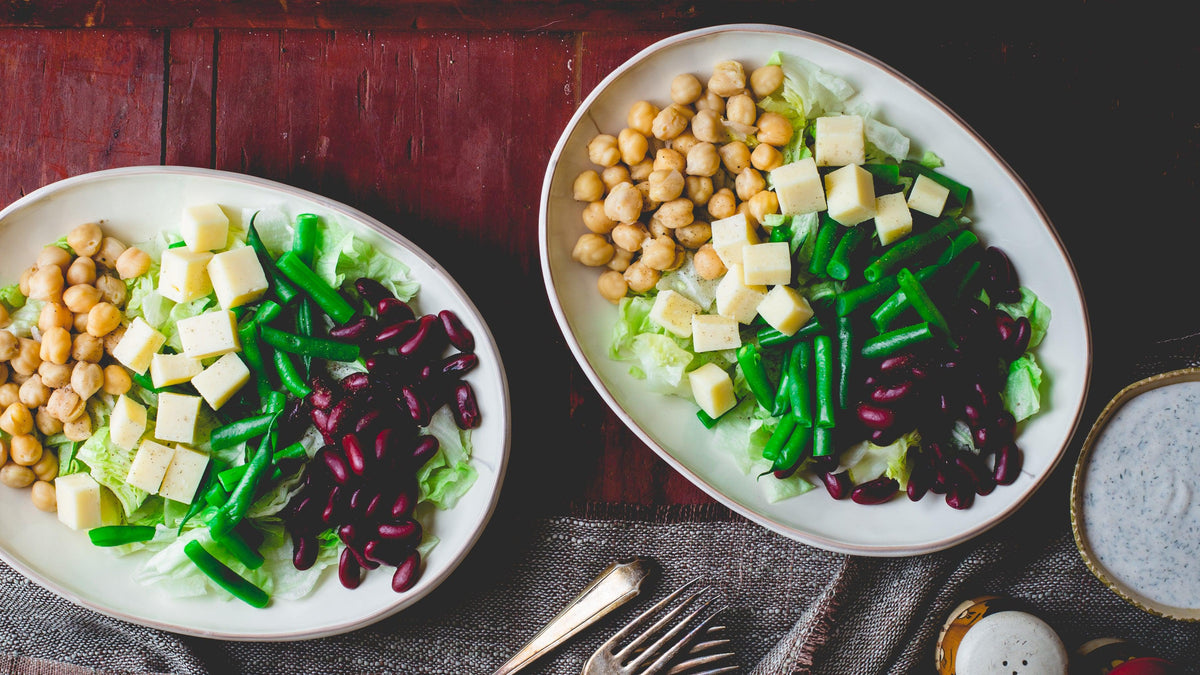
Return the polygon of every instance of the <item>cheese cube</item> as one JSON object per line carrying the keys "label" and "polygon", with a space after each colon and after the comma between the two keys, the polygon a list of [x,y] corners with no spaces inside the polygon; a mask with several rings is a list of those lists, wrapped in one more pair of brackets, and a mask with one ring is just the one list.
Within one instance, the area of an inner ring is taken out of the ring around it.
{"label": "cheese cube", "polygon": [[842,225],[851,226],[862,222],[875,215],[875,200],[873,179],[870,173],[856,165],[847,165],[826,175],[825,180],[829,216]]}
{"label": "cheese cube", "polygon": [[110,440],[117,446],[126,450],[132,450],[136,447],[147,425],[147,411],[145,407],[123,394],[117,398],[110,417],[109,426]]}
{"label": "cheese cube", "polygon": [[815,123],[815,161],[818,166],[839,166],[853,164],[860,165],[865,163],[865,142],[863,117],[856,115],[840,115],[842,116],[819,117]]}
{"label": "cheese cube", "polygon": [[693,349],[696,353],[731,349],[735,349],[741,345],[739,324],[735,319],[718,315],[698,314],[692,316],[692,331]]}
{"label": "cheese cube", "polygon": [[727,372],[712,362],[703,365],[689,373],[689,379],[694,399],[701,409],[712,418],[716,418],[733,408],[736,404],[736,398],[734,393],[732,380]]}
{"label": "cheese cube", "polygon": [[154,436],[159,440],[190,444],[195,442],[195,432],[202,402],[201,396],[164,392],[159,395]]}
{"label": "cheese cube", "polygon": [[142,317],[136,317],[131,323],[117,345],[113,348],[112,355],[119,362],[138,374],[144,374],[149,367],[153,356],[165,343],[166,337],[153,328]]}
{"label": "cheese cube", "polygon": [[183,248],[168,249],[162,252],[160,275],[158,290],[161,295],[177,303],[186,302],[208,295],[213,289],[206,267],[214,255],[208,251],[198,252]]}
{"label": "cheese cube", "polygon": [[250,373],[245,364],[234,354],[226,354],[192,378],[191,383],[212,409],[217,410],[222,406],[243,386],[249,381]]}
{"label": "cheese cube", "polygon": [[744,281],[746,284],[761,285],[772,285],[787,284],[791,282],[792,276],[790,245],[786,242],[772,242],[745,246],[742,253]]}
{"label": "cheese cube", "polygon": [[158,490],[158,494],[168,499],[187,504],[191,503],[198,488],[209,460],[208,454],[193,449],[183,445],[177,445],[174,449],[172,458]]}
{"label": "cheese cube", "polygon": [[648,315],[650,319],[668,331],[680,337],[690,337],[692,333],[692,316],[699,313],[701,309],[699,305],[673,290],[663,290],[656,296],[655,301]]}
{"label": "cheese cube", "polygon": [[228,239],[229,219],[218,204],[204,204],[186,207],[183,212],[183,218],[180,228],[182,237],[188,249],[195,252],[216,250],[225,248]]}
{"label": "cheese cube", "polygon": [[54,481],[57,504],[57,518],[64,524],[74,530],[86,530],[103,525],[105,521],[102,505],[101,487],[89,474],[80,472],[56,477]]}
{"label": "cheese cube", "polygon": [[747,285],[744,280],[742,264],[732,264],[718,285],[716,292],[716,307],[719,315],[731,318],[743,324],[749,324],[757,314],[757,306],[767,294],[766,286],[756,285]]}
{"label": "cheese cube", "polygon": [[152,382],[155,388],[184,383],[203,370],[202,362],[198,359],[182,354],[169,354],[157,353],[152,356],[150,367],[150,371]]}
{"label": "cheese cube", "polygon": [[784,215],[797,215],[821,211],[827,208],[826,196],[815,161],[811,156],[774,169],[769,174],[776,193],[780,207],[780,212]]}
{"label": "cheese cube", "polygon": [[912,215],[902,193],[893,193],[876,198],[876,213],[874,218],[876,231],[881,244],[886,246],[911,233],[913,224]]}
{"label": "cheese cube", "polygon": [[734,215],[711,223],[711,241],[713,248],[728,269],[729,265],[741,263],[743,248],[747,245],[756,244],[760,242],[754,223],[747,216],[745,212],[739,212]]}
{"label": "cheese cube", "polygon": [[172,448],[150,440],[144,440],[140,445],[131,465],[126,482],[133,486],[152,494],[157,493],[162,483],[175,452]]}
{"label": "cheese cube", "polygon": [[237,332],[237,320],[232,311],[223,309],[208,312],[178,321],[177,326],[184,356],[196,359],[203,359],[235,352],[241,348]]}
{"label": "cheese cube", "polygon": [[777,330],[787,335],[793,335],[812,318],[814,313],[808,301],[793,288],[783,285],[774,287],[757,307],[758,314],[770,325]]}
{"label": "cheese cube", "polygon": [[911,209],[936,217],[941,215],[949,194],[949,189],[924,175],[919,175],[910,190],[907,203]]}
{"label": "cheese cube", "polygon": [[229,309],[252,302],[262,297],[268,287],[267,277],[253,248],[246,246],[236,249],[218,253],[208,262],[207,271],[221,308]]}

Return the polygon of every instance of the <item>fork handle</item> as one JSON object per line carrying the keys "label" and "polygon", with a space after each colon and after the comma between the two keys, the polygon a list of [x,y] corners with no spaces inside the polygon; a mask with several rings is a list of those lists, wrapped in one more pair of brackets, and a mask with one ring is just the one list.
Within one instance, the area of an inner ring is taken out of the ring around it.
{"label": "fork handle", "polygon": [[492,675],[507,675],[517,672],[539,657],[552,650],[585,628],[597,622],[611,612],[639,594],[642,585],[652,572],[652,565],[648,559],[635,558],[631,560],[614,562],[608,566],[570,603],[545,626],[519,651]]}

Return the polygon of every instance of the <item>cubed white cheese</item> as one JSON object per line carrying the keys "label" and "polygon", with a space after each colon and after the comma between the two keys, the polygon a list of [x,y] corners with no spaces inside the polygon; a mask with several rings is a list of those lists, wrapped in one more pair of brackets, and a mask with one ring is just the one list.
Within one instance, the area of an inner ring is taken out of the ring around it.
{"label": "cubed white cheese", "polygon": [[771,171],[770,177],[776,193],[780,207],[780,212],[784,215],[797,215],[821,211],[827,208],[826,196],[815,161],[811,156],[785,165]]}
{"label": "cubed white cheese", "polygon": [[182,237],[188,248],[193,251],[211,251],[225,248],[228,239],[229,219],[220,206],[216,204],[191,205],[184,209],[182,221],[180,228]]}
{"label": "cubed white cheese", "polygon": [[742,262],[742,252],[745,245],[756,244],[760,242],[755,225],[747,216],[745,212],[739,212],[734,215],[711,223],[711,243],[713,248],[727,268],[733,264],[738,264]]}
{"label": "cubed white cheese", "polygon": [[792,274],[790,245],[786,242],[771,242],[745,246],[742,253],[744,282],[749,285],[770,285],[787,284],[791,282]]}
{"label": "cubed white cheese", "polygon": [[237,320],[232,311],[223,309],[208,312],[178,321],[177,326],[184,355],[197,359],[204,359],[237,351],[241,348],[237,332]]}
{"label": "cubed white cheese", "polygon": [[226,354],[192,378],[191,383],[213,410],[218,410],[243,386],[249,381],[250,373],[245,364],[234,353]]}
{"label": "cubed white cheese", "polygon": [[158,290],[161,295],[177,303],[186,302],[208,295],[213,289],[206,267],[213,256],[212,252],[202,251],[198,252],[183,248],[168,249],[162,252]]}
{"label": "cubed white cheese", "polygon": [[793,288],[786,286],[775,286],[757,307],[757,311],[770,326],[787,335],[793,335],[811,319],[814,313],[808,301]]}
{"label": "cubed white cheese", "polygon": [[692,316],[700,312],[702,308],[694,302],[677,292],[669,289],[659,292],[648,315],[650,319],[668,331],[680,337],[690,337],[692,333]]}
{"label": "cubed white cheese", "polygon": [[139,374],[144,374],[149,367],[153,356],[165,343],[166,337],[152,327],[142,317],[135,317],[112,352],[114,358],[129,369]]}
{"label": "cubed white cheese", "polygon": [[147,492],[153,494],[158,492],[174,455],[174,449],[148,439],[141,442],[135,455],[126,479],[127,483]]}
{"label": "cubed white cheese", "polygon": [[169,354],[157,353],[152,356],[150,367],[150,371],[152,382],[155,388],[159,388],[186,382],[204,369],[201,360],[182,354]]}
{"label": "cubed white cheese", "polygon": [[753,320],[757,313],[757,306],[767,294],[767,287],[760,285],[748,285],[744,282],[743,267],[739,264],[732,264],[718,285],[716,292],[716,300],[717,314],[731,318],[746,325]]}
{"label": "cubed white cheese", "polygon": [[168,499],[187,504],[192,502],[209,460],[208,454],[193,449],[184,445],[177,445],[174,449],[172,458],[158,490],[158,494]]}
{"label": "cubed white cheese", "polygon": [[856,115],[842,115],[838,116],[818,117],[815,123],[815,161],[818,166],[839,166],[853,164],[862,165],[865,161],[865,142],[863,117]]}
{"label": "cubed white cheese", "polygon": [[825,180],[829,216],[842,225],[850,226],[860,223],[875,215],[875,200],[873,179],[871,174],[857,165],[847,165],[826,175]]}
{"label": "cubed white cheese", "polygon": [[949,190],[935,181],[923,175],[919,175],[910,190],[907,203],[911,209],[936,217],[941,215],[949,194]]}
{"label": "cubed white cheese", "polygon": [[716,418],[733,408],[736,403],[732,380],[726,371],[710,361],[689,373],[689,379],[694,399],[699,407],[712,418]]}
{"label": "cubed white cheese", "polygon": [[154,437],[160,440],[191,444],[195,442],[195,432],[202,402],[201,396],[164,392],[158,395],[158,409],[155,422]]}
{"label": "cubed white cheese", "polygon": [[881,244],[886,246],[909,234],[913,227],[912,215],[906,202],[903,193],[893,193],[876,198],[876,213],[874,219],[876,231]]}
{"label": "cubed white cheese", "polygon": [[110,440],[117,446],[126,450],[132,450],[136,447],[147,425],[147,411],[145,407],[123,394],[117,398],[110,417],[109,426]]}
{"label": "cubed white cheese", "polygon": [[207,271],[221,308],[229,309],[252,302],[262,297],[268,287],[267,277],[253,248],[247,246],[218,253],[208,262]]}
{"label": "cubed white cheese", "polygon": [[61,475],[55,478],[55,495],[57,503],[57,517],[64,524],[74,530],[86,530],[103,525],[101,486],[87,473],[81,472],[65,475]]}
{"label": "cubed white cheese", "polygon": [[702,314],[697,314],[692,317],[692,331],[693,349],[696,353],[731,349],[735,349],[741,345],[739,324],[735,319],[718,315]]}

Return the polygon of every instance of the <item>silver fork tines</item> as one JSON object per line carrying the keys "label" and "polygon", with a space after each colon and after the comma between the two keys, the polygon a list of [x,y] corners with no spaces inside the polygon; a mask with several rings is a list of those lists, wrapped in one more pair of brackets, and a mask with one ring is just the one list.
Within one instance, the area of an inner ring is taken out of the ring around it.
{"label": "silver fork tines", "polygon": [[[727,645],[730,641],[723,639],[697,641],[702,635],[707,638],[719,633],[725,627],[712,624],[723,608],[717,609],[698,621],[713,601],[709,599],[696,602],[708,588],[700,588],[687,595],[677,605],[648,627],[642,629],[651,619],[678,599],[695,584],[694,580],[685,584],[634,619],[598,648],[585,665],[581,675],[652,675],[662,672],[670,665],[667,675],[712,675],[734,671],[736,666],[719,664],[733,656],[733,652],[723,653],[708,653],[713,649]],[[617,648],[637,630],[641,630],[627,645]],[[684,650],[688,650],[684,661],[676,662]],[[695,604],[695,607],[685,616],[680,616]],[[641,646],[655,638],[654,642],[647,647]],[[674,622],[673,627],[661,632]]]}

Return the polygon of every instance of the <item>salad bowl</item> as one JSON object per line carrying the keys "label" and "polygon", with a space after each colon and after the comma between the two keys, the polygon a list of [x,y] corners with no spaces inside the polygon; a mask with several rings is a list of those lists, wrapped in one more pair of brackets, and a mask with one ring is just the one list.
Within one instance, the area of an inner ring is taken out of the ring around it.
{"label": "salad bowl", "polygon": [[[725,506],[775,532],[826,550],[864,556],[906,556],[941,550],[970,539],[1002,521],[1030,497],[1059,463],[1082,415],[1091,369],[1091,342],[1086,307],[1073,264],[1042,207],[1005,161],[954,112],[901,73],[863,52],[818,35],[771,25],[746,24],[713,27],[679,34],[647,47],[606,76],[579,106],[560,138],[545,173],[540,212],[540,249],[545,286],[561,330],[585,375],[616,415],[664,461]],[[696,421],[696,404],[683,398],[655,393],[630,372],[630,364],[608,356],[619,310],[597,292],[598,270],[572,260],[573,246],[586,229],[581,218],[583,203],[573,199],[573,182],[584,170],[597,168],[588,160],[588,142],[599,133],[616,134],[626,126],[626,112],[640,99],[667,106],[672,79],[683,72],[707,79],[717,61],[738,60],[750,71],[762,65],[777,51],[805,59],[849,82],[882,121],[897,128],[914,141],[910,158],[928,149],[944,160],[944,172],[974,189],[966,214],[983,243],[1000,247],[1011,257],[1023,286],[1034,289],[1054,314],[1044,341],[1037,347],[1037,359],[1045,374],[1039,414],[1021,424],[1017,441],[1024,453],[1024,468],[1014,484],[1001,487],[963,511],[950,508],[938,497],[912,502],[900,496],[886,503],[869,506],[831,499],[822,488],[774,502],[731,460],[715,434]]]}
{"label": "salad bowl", "polygon": [[[471,300],[439,264],[410,241],[368,215],[327,198],[275,182],[239,174],[197,168],[148,166],[107,170],[71,177],[34,191],[0,211],[0,279],[13,284],[42,248],[84,222],[100,222],[106,231],[131,244],[151,239],[161,230],[177,229],[183,205],[216,202],[230,215],[231,226],[245,227],[240,214],[262,209],[290,218],[300,213],[312,213],[340,224],[368,245],[407,265],[411,277],[421,285],[413,304],[419,310],[453,309],[475,337],[479,366],[469,376],[479,403],[482,424],[471,433],[476,481],[451,509],[434,511],[427,527],[439,540],[429,554],[417,584],[403,594],[392,591],[390,573],[368,574],[356,590],[339,585],[335,568],[324,569],[311,592],[297,599],[275,598],[261,610],[221,593],[178,598],[166,588],[139,584],[134,574],[148,552],[120,556],[92,545],[86,533],[62,526],[53,514],[35,510],[27,490],[0,488],[0,559],[35,582],[71,602],[118,619],[178,633],[213,638],[260,641],[308,639],[347,632],[388,617],[418,601],[447,579],[478,540],[495,507],[508,460],[510,412],[507,381],[495,340]],[[291,559],[291,543],[287,543],[276,554]]]}

